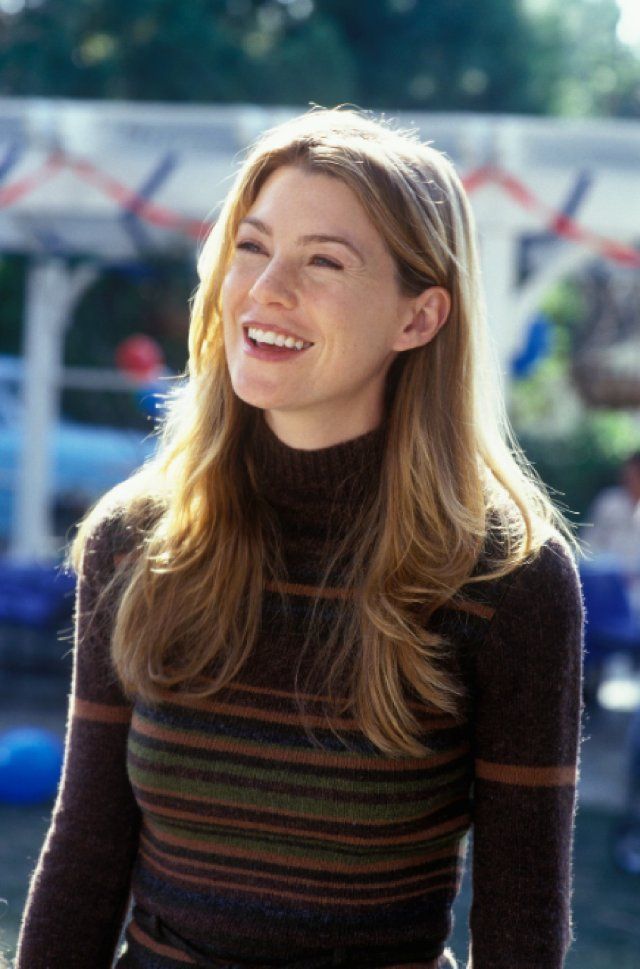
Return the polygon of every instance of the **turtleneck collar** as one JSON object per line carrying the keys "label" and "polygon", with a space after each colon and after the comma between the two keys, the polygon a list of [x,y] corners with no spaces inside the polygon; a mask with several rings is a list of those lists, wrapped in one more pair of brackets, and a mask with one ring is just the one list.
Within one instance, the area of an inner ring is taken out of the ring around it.
{"label": "turtleneck collar", "polygon": [[296,504],[305,498],[311,501],[334,501],[338,496],[341,502],[361,500],[378,478],[384,448],[385,428],[384,422],[373,430],[349,440],[318,449],[309,450],[291,447],[280,440],[269,427],[262,413],[256,424],[255,437],[260,490],[268,500],[278,505],[294,500]]}

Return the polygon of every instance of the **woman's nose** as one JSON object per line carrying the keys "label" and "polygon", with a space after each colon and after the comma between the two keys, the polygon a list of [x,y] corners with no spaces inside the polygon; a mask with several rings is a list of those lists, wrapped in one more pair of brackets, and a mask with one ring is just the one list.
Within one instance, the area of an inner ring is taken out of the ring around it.
{"label": "woman's nose", "polygon": [[294,305],[296,300],[295,289],[295,282],[293,278],[293,274],[282,265],[272,260],[265,267],[263,271],[255,280],[251,288],[249,295],[258,302],[264,304],[276,302],[288,306]]}

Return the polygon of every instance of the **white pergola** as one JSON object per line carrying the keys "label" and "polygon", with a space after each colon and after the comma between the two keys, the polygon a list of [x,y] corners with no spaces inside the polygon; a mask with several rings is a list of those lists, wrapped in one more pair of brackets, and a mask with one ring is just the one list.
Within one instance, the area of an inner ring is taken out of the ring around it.
{"label": "white pergola", "polygon": [[[23,327],[25,425],[11,555],[17,562],[51,557],[49,516],[50,442],[62,386],[128,388],[126,380],[116,371],[87,371],[63,366],[64,333],[81,296],[108,263],[141,260],[153,254],[182,252],[191,259],[237,167],[241,152],[261,131],[304,109],[75,101],[36,99],[0,99],[0,251],[26,253],[30,256]],[[398,114],[398,120],[447,153],[466,182],[478,224],[483,273],[494,346],[506,379],[511,358],[521,345],[529,321],[550,284],[599,254],[638,271],[640,256],[632,248],[640,229],[640,123],[632,121],[591,121],[469,114]]]}

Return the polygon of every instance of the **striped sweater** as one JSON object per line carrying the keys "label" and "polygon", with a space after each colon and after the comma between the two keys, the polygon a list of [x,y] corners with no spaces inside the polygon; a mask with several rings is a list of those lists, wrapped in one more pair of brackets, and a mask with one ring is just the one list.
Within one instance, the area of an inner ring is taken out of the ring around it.
{"label": "striped sweater", "polygon": [[[335,946],[420,944],[420,967],[454,965],[443,957],[469,844],[473,899],[470,918],[468,969],[560,969],[571,940],[571,861],[581,717],[582,599],[575,563],[563,541],[550,539],[537,557],[502,579],[469,587],[428,621],[455,644],[456,672],[465,679],[471,698],[464,720],[412,702],[429,756],[392,758],[382,755],[346,716],[336,723],[340,737],[323,725],[321,685],[307,694],[307,718],[320,745],[311,742],[294,699],[293,673],[324,557],[377,476],[382,450],[382,429],[316,452],[289,448],[265,428],[261,442],[261,489],[276,513],[286,548],[281,588],[265,588],[261,635],[248,665],[225,691],[209,699],[189,699],[168,692],[162,703],[126,702],[109,660],[108,605],[101,624],[86,623],[98,590],[130,548],[131,536],[118,516],[100,524],[89,539],[78,581],[74,669],[63,775],[49,831],[31,882],[20,935],[16,969],[180,969],[198,962],[178,947],[153,938],[131,909],[132,901],[196,945],[222,954],[235,964],[267,965]],[[328,590],[325,605],[330,611],[343,594],[339,587]],[[284,623],[278,594],[285,590],[291,618]]]}

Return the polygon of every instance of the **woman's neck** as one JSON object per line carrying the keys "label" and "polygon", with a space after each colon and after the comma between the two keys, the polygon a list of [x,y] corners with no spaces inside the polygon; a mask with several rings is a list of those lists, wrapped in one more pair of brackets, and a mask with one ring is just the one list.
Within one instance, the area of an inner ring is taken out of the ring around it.
{"label": "woman's neck", "polygon": [[294,449],[313,451],[327,448],[362,437],[379,427],[382,421],[379,413],[361,413],[356,410],[347,415],[343,415],[338,419],[329,415],[315,415],[311,418],[308,414],[286,413],[271,410],[262,412],[263,418],[271,432],[283,443]]}

